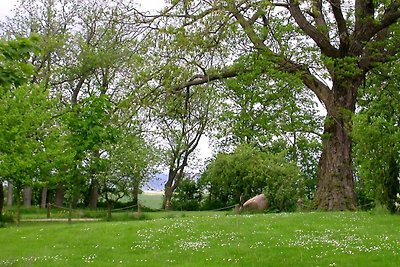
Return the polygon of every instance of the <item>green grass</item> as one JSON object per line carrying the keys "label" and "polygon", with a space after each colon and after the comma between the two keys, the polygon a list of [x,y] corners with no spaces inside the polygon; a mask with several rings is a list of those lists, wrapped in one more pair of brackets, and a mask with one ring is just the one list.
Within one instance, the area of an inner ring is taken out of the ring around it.
{"label": "green grass", "polygon": [[68,223],[57,223],[23,224],[19,227],[0,228],[0,266],[128,266],[350,266],[400,266],[400,216],[365,213],[313,213],[234,215],[227,213],[206,212],[164,213],[160,212],[147,215],[159,219],[116,222]]}

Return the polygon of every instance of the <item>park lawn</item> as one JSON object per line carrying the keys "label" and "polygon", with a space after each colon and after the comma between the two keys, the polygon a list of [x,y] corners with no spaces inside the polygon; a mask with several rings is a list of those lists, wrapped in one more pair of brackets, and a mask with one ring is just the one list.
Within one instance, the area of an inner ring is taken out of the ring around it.
{"label": "park lawn", "polygon": [[160,266],[381,266],[400,266],[400,216],[386,215],[376,215],[362,212],[352,213],[294,213],[243,215],[235,215],[223,212],[191,213],[168,213],[170,217],[157,219],[115,222],[68,223],[26,223],[19,227],[0,228],[0,266]]}

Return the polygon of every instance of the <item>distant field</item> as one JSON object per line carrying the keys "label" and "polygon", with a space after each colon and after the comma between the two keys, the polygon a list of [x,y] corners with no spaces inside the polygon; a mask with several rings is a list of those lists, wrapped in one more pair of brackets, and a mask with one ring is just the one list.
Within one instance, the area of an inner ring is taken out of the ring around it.
{"label": "distant field", "polygon": [[20,227],[0,228],[0,266],[163,266],[383,266],[400,266],[400,216],[382,215],[373,215],[369,213],[312,213],[237,215],[222,212],[160,212],[147,214],[143,217],[159,219],[116,222],[55,223],[25,223]]}
{"label": "distant field", "polygon": [[163,192],[156,191],[152,192],[151,191],[149,192],[143,192],[143,193],[139,195],[139,200],[140,204],[150,208],[153,209],[160,209],[162,208],[163,200]]}

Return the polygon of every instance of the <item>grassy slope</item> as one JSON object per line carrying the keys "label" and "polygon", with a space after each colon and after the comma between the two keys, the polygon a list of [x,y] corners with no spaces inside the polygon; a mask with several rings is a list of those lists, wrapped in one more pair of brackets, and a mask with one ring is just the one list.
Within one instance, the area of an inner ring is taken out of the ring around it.
{"label": "grassy slope", "polygon": [[373,215],[366,213],[310,213],[243,215],[225,215],[225,213],[185,213],[186,217],[161,219],[146,221],[79,223],[26,224],[19,228],[13,227],[0,229],[0,265],[25,266],[80,266],[84,265],[97,266],[312,266],[400,266],[400,216],[380,215]]}

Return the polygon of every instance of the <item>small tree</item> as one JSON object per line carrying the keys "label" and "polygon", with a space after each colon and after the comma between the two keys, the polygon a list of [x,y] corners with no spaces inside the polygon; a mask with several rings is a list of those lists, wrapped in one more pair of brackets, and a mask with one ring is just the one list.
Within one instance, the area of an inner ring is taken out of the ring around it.
{"label": "small tree", "polygon": [[189,164],[190,159],[192,158],[201,139],[210,125],[210,121],[214,118],[214,105],[216,100],[211,88],[209,92],[202,91],[195,87],[187,87],[184,92],[180,93],[168,92],[163,96],[162,101],[152,106],[153,115],[156,121],[157,132],[166,143],[165,150],[165,164],[168,169],[168,177],[165,186],[165,209],[171,209],[171,201],[173,193],[178,187],[184,176],[185,169]]}
{"label": "small tree", "polygon": [[47,132],[47,128],[52,127],[53,104],[47,92],[41,86],[31,83],[32,78],[35,73],[33,66],[27,62],[35,53],[39,53],[38,45],[39,39],[36,35],[29,38],[18,38],[14,40],[4,41],[0,41],[0,126],[0,177],[4,178],[15,186],[17,194],[17,223],[19,223],[21,199],[21,192],[24,187],[33,185],[41,175],[41,171],[45,162],[43,159],[46,149],[44,146]]}
{"label": "small tree", "polygon": [[69,204],[70,212],[69,221],[71,218],[72,205],[75,198],[80,195],[82,189],[86,183],[88,178],[105,171],[106,164],[104,159],[100,157],[99,153],[106,148],[116,140],[116,130],[110,122],[111,118],[110,113],[112,105],[109,99],[106,95],[87,97],[82,103],[73,106],[71,111],[65,114],[66,146],[66,150],[72,156],[69,160],[68,165],[62,171],[65,176],[64,182],[68,185],[67,190],[69,197]]}
{"label": "small tree", "polygon": [[107,202],[108,212],[108,217],[111,218],[111,211],[113,203],[124,196],[131,196],[133,205],[138,205],[138,195],[140,190],[140,186],[147,181],[158,161],[157,152],[137,133],[131,129],[128,128],[124,133],[120,135],[117,142],[110,147],[109,154],[109,169],[100,176],[99,177],[101,188],[101,193]]}

